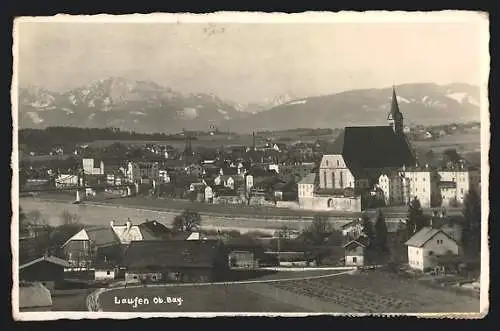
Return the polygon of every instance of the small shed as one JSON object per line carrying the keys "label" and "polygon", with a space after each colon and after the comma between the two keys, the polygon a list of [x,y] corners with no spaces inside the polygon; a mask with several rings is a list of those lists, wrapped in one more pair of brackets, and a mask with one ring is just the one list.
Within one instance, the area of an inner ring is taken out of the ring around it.
{"label": "small shed", "polygon": [[369,243],[369,239],[365,236],[361,236],[356,239],[350,241],[344,245],[345,253],[345,266],[363,266],[365,262],[364,259],[365,255],[365,251]]}
{"label": "small shed", "polygon": [[21,281],[34,282],[40,282],[48,288],[54,288],[56,282],[61,282],[64,278],[64,269],[70,267],[70,264],[66,261],[53,256],[43,256],[24,264],[19,267],[19,278]]}

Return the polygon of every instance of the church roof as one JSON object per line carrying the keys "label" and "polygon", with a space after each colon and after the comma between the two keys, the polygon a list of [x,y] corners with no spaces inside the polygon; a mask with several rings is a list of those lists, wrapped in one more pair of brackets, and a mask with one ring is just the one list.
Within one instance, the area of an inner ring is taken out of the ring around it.
{"label": "church roof", "polygon": [[397,100],[396,91],[395,93],[395,89],[393,86],[393,91],[391,107],[390,111],[387,118],[389,120],[391,120],[397,117],[401,118],[403,117],[401,111],[400,113],[399,106]]}
{"label": "church roof", "polygon": [[362,169],[373,168],[399,167],[403,165],[413,165],[415,161],[409,146],[404,137],[397,136],[390,126],[368,126],[364,127],[347,127],[342,130],[334,142],[328,150],[326,154],[338,154],[342,155],[349,168],[353,167]]}

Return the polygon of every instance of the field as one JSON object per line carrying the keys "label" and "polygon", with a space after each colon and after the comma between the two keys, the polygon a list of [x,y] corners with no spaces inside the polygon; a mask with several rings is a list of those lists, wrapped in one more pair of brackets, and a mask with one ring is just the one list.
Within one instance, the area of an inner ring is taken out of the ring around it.
{"label": "field", "polygon": [[[457,293],[452,291],[428,287],[415,280],[403,278],[381,271],[370,271],[354,275],[343,274],[325,278],[264,283],[178,287],[132,288],[108,291],[100,296],[100,303],[104,311],[173,312],[348,312],[371,313],[474,312],[479,312],[479,299],[468,294]],[[115,298],[148,298],[150,302],[136,307],[128,304],[115,304]],[[153,304],[153,297],[165,298],[168,297],[179,297],[183,299],[182,304]]]}
{"label": "field", "polygon": [[446,149],[451,148],[456,148],[458,153],[463,153],[480,152],[480,132],[473,132],[471,133],[459,133],[452,135],[441,137],[437,140],[413,141],[412,144],[417,148],[428,149],[432,149],[436,153],[442,152]]}

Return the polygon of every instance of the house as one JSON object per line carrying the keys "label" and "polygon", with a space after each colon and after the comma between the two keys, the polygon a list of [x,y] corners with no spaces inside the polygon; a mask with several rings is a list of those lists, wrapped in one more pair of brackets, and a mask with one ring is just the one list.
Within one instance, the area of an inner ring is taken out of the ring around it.
{"label": "house", "polygon": [[224,176],[224,175],[229,176],[233,176],[238,175],[238,168],[234,167],[221,167],[219,171],[219,175]]}
{"label": "house", "polygon": [[438,180],[438,175],[434,169],[430,168],[427,164],[423,167],[417,164],[413,167],[403,168],[401,175],[404,178],[403,181],[405,196],[404,200],[407,204],[415,197],[419,200],[422,207],[426,208],[434,207],[437,203],[439,195]]}
{"label": "house", "polygon": [[131,221],[127,220],[124,224],[117,224],[113,221],[110,222],[110,226],[119,240],[122,245],[129,245],[132,241],[151,240],[158,240],[162,237],[157,237],[150,232],[146,226],[142,225],[133,225]]}
{"label": "house", "polygon": [[62,174],[57,176],[55,180],[55,184],[56,188],[72,187],[77,186],[79,185],[80,181],[78,175],[68,174]]}
{"label": "house", "polygon": [[234,190],[235,188],[235,181],[232,175],[218,175],[214,180],[214,184],[218,186],[222,186],[230,188]]}
{"label": "house", "polygon": [[350,241],[344,245],[345,253],[345,266],[363,266],[365,263],[365,253],[367,246],[368,248],[369,241],[367,237],[363,235],[354,240]]}
{"label": "house", "polygon": [[466,193],[473,189],[479,192],[480,186],[480,170],[471,167],[467,167],[463,164],[459,164],[457,165],[452,165],[452,167],[438,170],[438,184],[442,202],[442,206],[450,206],[455,203],[462,204]]}
{"label": "house", "polygon": [[159,178],[159,162],[127,162],[127,175],[129,182],[133,182],[141,180],[142,178],[157,179]]}
{"label": "house", "polygon": [[159,177],[159,181],[162,183],[170,183],[171,178],[170,177],[167,170],[163,169],[160,169],[158,173]]}
{"label": "house", "polygon": [[151,221],[147,221],[140,224],[139,225],[139,229],[140,227],[141,231],[146,231],[150,233],[153,237],[161,239],[166,239],[170,238],[171,232],[171,230],[167,227],[161,223],[155,220]]}
{"label": "house", "polygon": [[[105,174],[104,169],[104,163],[102,160],[98,161],[93,158],[83,158],[82,161],[83,168],[85,176],[86,175],[103,175]],[[96,168],[95,165],[99,165]]]}
{"label": "house", "polygon": [[103,263],[94,266],[94,279],[97,281],[110,281],[115,279],[118,273],[118,268],[112,264],[107,263]]}
{"label": "house", "polygon": [[237,268],[250,269],[257,268],[259,264],[258,263],[257,259],[254,257],[254,253],[250,251],[242,251],[234,250],[229,253],[229,264],[230,268]]}
{"label": "house", "polygon": [[94,226],[82,229],[65,242],[62,246],[63,253],[66,260],[70,263],[72,267],[89,267],[95,263],[108,262],[106,263],[113,262],[117,263],[120,261],[122,254],[122,246],[120,240],[111,227]]}
{"label": "house", "polygon": [[363,231],[363,226],[362,219],[360,218],[348,223],[341,226],[341,231],[343,236],[345,237],[356,238],[362,235]]}
{"label": "house", "polygon": [[405,244],[408,248],[408,262],[410,267],[417,270],[424,271],[437,265],[436,257],[447,255],[459,256],[459,245],[456,240],[451,237],[442,230],[432,227],[424,227],[410,238]]}
{"label": "house", "polygon": [[126,281],[169,281],[192,282],[209,282],[224,279],[227,273],[228,268],[228,255],[222,243],[216,240],[170,240],[168,241],[146,241],[132,242],[126,252],[123,263],[126,268],[125,277]]}
{"label": "house", "polygon": [[311,173],[305,177],[297,184],[298,188],[298,198],[300,207],[306,209],[312,209],[313,203],[315,186],[316,182],[317,174],[315,173]]}
{"label": "house", "polygon": [[207,185],[204,190],[204,194],[205,202],[207,203],[211,203],[213,202],[214,194],[212,187]]}
{"label": "house", "polygon": [[70,267],[69,262],[53,256],[43,256],[26,263],[19,266],[19,281],[36,282],[41,282],[45,286],[50,289],[54,288],[55,283],[62,281],[64,278],[64,269]]}

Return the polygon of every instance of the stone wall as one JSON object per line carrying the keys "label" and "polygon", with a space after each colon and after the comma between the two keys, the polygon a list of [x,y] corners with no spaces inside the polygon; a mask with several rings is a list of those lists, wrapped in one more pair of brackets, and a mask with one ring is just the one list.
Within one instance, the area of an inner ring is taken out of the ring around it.
{"label": "stone wall", "polygon": [[361,212],[361,196],[354,197],[332,196],[316,196],[312,198],[301,198],[299,202],[300,208],[304,209],[320,211],[334,211],[357,212]]}

